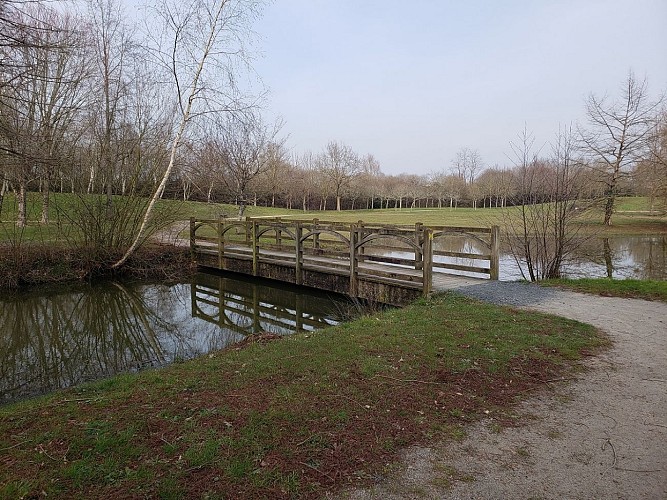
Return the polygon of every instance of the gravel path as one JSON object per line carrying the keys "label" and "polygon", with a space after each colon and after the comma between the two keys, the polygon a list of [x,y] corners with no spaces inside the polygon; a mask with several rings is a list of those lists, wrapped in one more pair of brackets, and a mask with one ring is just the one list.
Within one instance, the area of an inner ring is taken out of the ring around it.
{"label": "gravel path", "polygon": [[605,331],[615,343],[610,350],[585,362],[590,369],[569,383],[553,384],[541,394],[523,403],[518,410],[529,424],[498,432],[491,417],[468,429],[468,437],[461,442],[434,445],[427,448],[411,448],[404,453],[399,471],[370,489],[345,492],[341,497],[354,499],[419,498],[458,499],[667,499],[667,304],[630,299],[599,297],[520,283],[494,282],[460,288],[460,293],[487,301],[559,315],[591,324]]}

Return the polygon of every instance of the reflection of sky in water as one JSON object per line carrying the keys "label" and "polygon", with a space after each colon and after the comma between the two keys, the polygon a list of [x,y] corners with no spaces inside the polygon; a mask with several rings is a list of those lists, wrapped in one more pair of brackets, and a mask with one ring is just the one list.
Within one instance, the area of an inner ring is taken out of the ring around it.
{"label": "reflection of sky in water", "polygon": [[[151,366],[160,366],[211,352],[243,339],[247,333],[263,331],[285,334],[295,331],[297,323],[307,330],[339,322],[344,306],[334,304],[341,302],[322,294],[306,295],[291,288],[258,285],[246,280],[232,280],[218,276],[201,274],[196,278],[204,282],[195,286],[188,284],[161,285],[106,283],[48,288],[48,293],[35,291],[0,298],[0,404],[23,397],[44,393],[122,372],[132,372]],[[226,324],[203,317],[193,317],[192,303],[214,318],[224,318]],[[219,311],[220,295],[224,307],[231,310]],[[260,305],[261,311],[254,311],[254,304]],[[301,315],[301,321],[296,319],[297,309]]]}
{"label": "reflection of sky in water", "polygon": [[221,329],[218,325],[207,322],[199,318],[192,318],[191,307],[190,284],[178,284],[170,286],[155,285],[142,287],[142,292],[148,308],[155,311],[160,311],[160,318],[164,324],[153,326],[166,363],[189,358],[223,348],[228,344],[242,340],[243,335],[229,330]]}

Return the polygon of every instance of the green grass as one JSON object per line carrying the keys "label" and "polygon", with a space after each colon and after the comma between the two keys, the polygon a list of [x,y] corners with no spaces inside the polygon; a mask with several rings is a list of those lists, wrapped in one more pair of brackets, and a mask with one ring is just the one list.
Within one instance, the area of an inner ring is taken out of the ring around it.
{"label": "green grass", "polygon": [[659,281],[628,279],[620,279],[620,280],[604,278],[596,279],[584,278],[586,279],[567,279],[549,280],[541,283],[546,286],[555,286],[569,289],[580,292],[608,296],[654,300],[667,302],[667,281]]}
{"label": "green grass", "polygon": [[320,497],[361,477],[369,477],[394,460],[403,447],[433,439],[460,439],[467,424],[488,413],[501,423],[516,402],[546,381],[566,372],[581,355],[606,343],[593,328],[570,320],[498,307],[447,294],[420,301],[405,308],[376,313],[346,324],[318,332],[291,336],[266,344],[254,344],[137,375],[127,375],[0,408],[0,498],[41,494],[54,498],[114,497],[121,496],[172,498],[196,497]]}
{"label": "green grass", "polygon": [[653,210],[665,210],[665,204],[663,200],[654,200],[653,207],[651,204],[651,200],[647,197],[622,197],[617,200],[616,209],[619,212],[647,212]]}
{"label": "green grass", "polygon": [[[279,215],[285,218],[318,219],[324,221],[356,222],[360,220],[370,224],[387,224],[410,225],[420,222],[426,225],[469,227],[488,227],[494,225],[504,226],[506,218],[506,211],[517,210],[513,206],[506,209],[491,208],[487,209],[459,208],[455,209],[446,208],[412,209],[386,209],[343,211],[293,211],[291,216],[288,211],[275,210],[262,215]],[[640,212],[615,212],[612,226],[603,226],[603,214],[601,209],[593,209],[580,218],[577,223],[581,226],[582,234],[597,235],[663,233],[667,233],[667,214],[656,215]]]}
{"label": "green grass", "polygon": [[[279,208],[247,206],[245,215],[251,217],[275,216],[353,222],[361,220],[368,223],[383,224],[412,224],[419,222],[429,225],[440,225],[484,227],[503,224],[503,209],[442,208],[414,209],[386,209],[343,211],[307,211]],[[28,193],[28,227],[17,231],[13,222],[16,217],[16,201],[11,193],[5,197],[0,225],[0,241],[19,241],[46,242],[76,236],[76,232],[63,216],[58,219],[58,212],[70,213],[80,200],[76,195],[64,193],[52,193],[50,209],[51,224],[44,226],[38,223],[41,216],[41,193]],[[667,231],[667,215],[649,215],[649,199],[640,197],[630,197],[617,199],[617,211],[613,219],[613,227],[602,226],[602,211],[597,208],[581,219],[584,230],[589,233],[612,234],[618,233],[629,234],[662,233]],[[193,217],[200,218],[217,218],[220,214],[235,217],[239,210],[235,205],[175,200],[161,200],[159,205],[183,220]]]}

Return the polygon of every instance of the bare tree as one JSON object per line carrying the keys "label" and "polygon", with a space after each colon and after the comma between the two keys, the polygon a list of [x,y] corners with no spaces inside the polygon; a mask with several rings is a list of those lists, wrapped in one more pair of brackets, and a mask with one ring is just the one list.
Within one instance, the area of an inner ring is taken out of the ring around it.
{"label": "bare tree", "polygon": [[518,190],[513,201],[514,206],[504,210],[505,230],[509,237],[510,249],[519,266],[523,277],[533,281],[560,277],[563,263],[570,253],[580,245],[579,226],[573,223],[583,212],[580,202],[579,183],[577,178],[581,172],[574,157],[574,143],[570,129],[559,131],[553,144],[551,158],[540,159],[534,149],[534,137],[525,130],[519,137],[518,142],[511,144],[515,162],[515,174],[518,179]]}
{"label": "bare tree", "polygon": [[238,65],[248,62],[244,43],[249,35],[249,23],[258,13],[261,4],[255,0],[218,0],[214,2],[196,0],[186,5],[176,0],[165,0],[154,13],[163,25],[154,40],[152,50],[162,69],[166,69],[172,78],[173,92],[178,111],[178,118],[171,145],[168,163],[148,205],[136,238],[120,260],[114,264],[114,268],[121,267],[143,242],[150,223],[153,208],[162,195],[176,163],[178,150],[191,122],[198,117],[214,112],[227,112],[242,106],[235,81]]}
{"label": "bare tree", "polygon": [[452,161],[452,164],[459,178],[463,179],[466,184],[472,184],[476,177],[478,171],[482,168],[483,164],[481,157],[478,151],[467,147],[462,147],[457,152],[455,157]]}
{"label": "bare tree", "polygon": [[104,178],[103,182],[106,186],[107,208],[111,210],[115,171],[122,160],[124,153],[121,148],[128,145],[125,141],[121,141],[119,136],[122,129],[121,121],[128,105],[128,97],[131,89],[130,74],[131,60],[134,43],[131,30],[122,15],[119,0],[88,0],[88,11],[90,22],[91,42],[95,65],[95,73],[90,83],[95,89],[96,98],[90,110],[92,130],[98,151],[96,157],[92,159],[87,193],[93,192],[97,175],[101,174]]}
{"label": "bare tree", "polygon": [[290,174],[291,166],[287,161],[287,153],[284,147],[284,141],[272,142],[268,144],[265,152],[266,160],[266,168],[261,176],[264,194],[269,198],[271,207],[276,207],[276,200],[286,194],[288,186],[290,182]]}
{"label": "bare tree", "polygon": [[586,102],[586,110],[590,129],[580,129],[580,138],[584,152],[588,155],[591,168],[595,169],[600,181],[605,185],[604,225],[611,225],[615,203],[621,181],[628,176],[632,165],[648,155],[649,140],[657,109],[661,100],[651,100],[646,79],[639,82],[631,71],[623,85],[621,95],[617,100],[610,102],[607,97],[598,97],[591,93]]}
{"label": "bare tree", "polygon": [[299,156],[294,163],[300,171],[300,177],[297,183],[293,184],[293,188],[298,190],[302,203],[302,210],[306,211],[309,205],[310,199],[316,191],[318,174],[317,165],[317,160],[314,154],[309,151]]}
{"label": "bare tree", "polygon": [[24,44],[7,47],[15,64],[2,70],[0,133],[4,152],[11,157],[10,162],[13,166],[11,176],[16,189],[19,208],[17,224],[23,227],[26,223],[26,193],[29,182],[40,178],[43,195],[42,222],[48,222],[50,185],[54,168],[63,158],[64,144],[67,140],[77,115],[84,105],[85,94],[81,92],[82,82],[86,79],[88,62],[83,51],[84,41],[81,32],[74,29],[79,21],[68,14],[62,14],[53,9],[38,5],[29,7],[23,12],[15,11],[16,23],[25,31],[19,37]]}
{"label": "bare tree", "polygon": [[276,153],[283,150],[282,143],[276,139],[282,125],[279,121],[270,127],[264,124],[257,113],[245,113],[238,115],[228,115],[225,121],[218,124],[216,140],[216,151],[225,171],[223,179],[230,192],[234,197],[239,207],[238,216],[242,217],[249,202],[248,198],[250,183],[259,176],[267,171]]}
{"label": "bare tree", "polygon": [[362,172],[362,165],[357,154],[349,147],[336,141],[328,142],[324,152],[320,156],[320,162],[322,173],[331,184],[336,201],[336,207],[337,211],[341,211],[341,203],[342,197],[345,191],[350,185],[353,178]]}
{"label": "bare tree", "polygon": [[663,111],[659,116],[653,129],[650,137],[649,146],[650,154],[647,161],[648,167],[652,173],[652,180],[649,181],[651,188],[651,193],[656,197],[660,197],[664,203],[667,203],[667,111]]}

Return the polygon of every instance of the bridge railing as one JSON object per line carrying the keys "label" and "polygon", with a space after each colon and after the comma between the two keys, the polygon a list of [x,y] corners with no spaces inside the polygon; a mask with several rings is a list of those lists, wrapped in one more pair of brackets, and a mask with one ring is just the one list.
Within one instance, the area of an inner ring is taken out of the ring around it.
{"label": "bridge railing", "polygon": [[[350,277],[350,294],[354,295],[360,279],[419,289],[428,294],[432,287],[432,276],[434,269],[449,273],[476,273],[498,280],[498,251],[499,231],[497,227],[488,228],[412,225],[392,225],[370,224],[360,221],[352,223],[313,219],[247,218],[243,220],[232,220],[222,217],[218,219],[190,219],[190,244],[193,257],[205,255],[216,260],[218,268],[225,269],[225,258],[252,262],[252,274],[258,275],[260,264],[271,264],[295,269],[295,283],[301,284],[304,271],[309,270]],[[474,241],[478,245],[472,249],[457,250],[438,244],[441,240],[463,236]]]}

